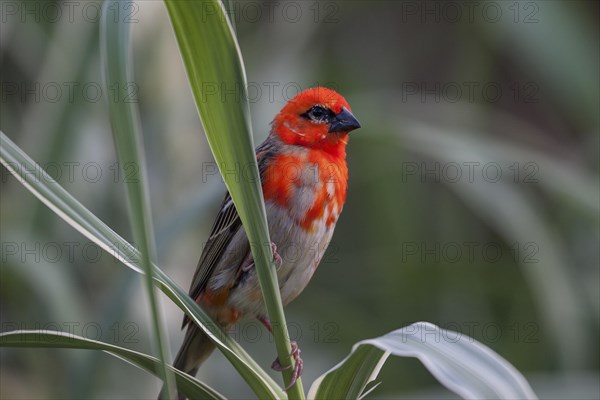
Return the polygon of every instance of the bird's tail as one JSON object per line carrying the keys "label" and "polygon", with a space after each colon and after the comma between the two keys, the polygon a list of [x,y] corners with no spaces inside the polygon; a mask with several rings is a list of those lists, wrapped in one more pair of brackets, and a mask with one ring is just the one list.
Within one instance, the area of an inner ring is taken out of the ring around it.
{"label": "bird's tail", "polygon": [[[173,366],[178,369],[194,377],[201,363],[207,359],[214,349],[215,345],[206,334],[193,323],[189,323],[184,340],[184,341],[175,359]],[[158,400],[168,400],[168,395],[164,385],[158,397]],[[177,392],[177,400],[185,400],[186,398],[184,394]]]}

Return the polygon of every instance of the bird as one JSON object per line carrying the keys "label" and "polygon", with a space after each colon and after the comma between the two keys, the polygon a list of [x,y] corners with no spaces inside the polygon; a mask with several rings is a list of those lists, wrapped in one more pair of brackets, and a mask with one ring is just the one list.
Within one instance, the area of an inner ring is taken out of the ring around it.
{"label": "bird", "polygon": [[[288,101],[272,121],[269,135],[256,149],[256,156],[261,182],[269,231],[282,301],[284,306],[296,298],[305,288],[319,264],[324,253],[330,242],[337,222],[346,200],[348,173],[346,149],[350,132],[361,127],[344,97],[330,88],[315,87],[302,91]],[[189,294],[222,328],[227,329],[246,316],[257,318],[272,333],[247,237],[231,196],[227,192],[202,252],[190,286]],[[181,329],[186,329],[184,340],[175,358],[174,367],[193,376],[216,347],[209,337],[185,315]],[[302,373],[303,365],[298,345],[294,340],[291,354],[295,362],[290,388]],[[283,370],[276,358],[271,367],[277,370]],[[164,388],[159,398],[166,395]],[[182,394],[177,394],[181,400],[185,398]]]}

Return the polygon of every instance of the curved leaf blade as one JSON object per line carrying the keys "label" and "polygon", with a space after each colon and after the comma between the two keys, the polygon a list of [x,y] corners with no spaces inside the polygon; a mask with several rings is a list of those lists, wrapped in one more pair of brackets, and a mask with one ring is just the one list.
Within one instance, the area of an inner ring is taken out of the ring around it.
{"label": "curved leaf blade", "polygon": [[[126,266],[139,273],[144,273],[139,267],[140,254],[137,249],[111,229],[80,203],[55,181],[0,130],[0,161],[15,177],[29,191],[67,223],[108,253],[112,255]],[[153,280],[167,296],[215,341],[216,345],[256,394],[260,398],[285,398],[286,394],[272,378],[246,353],[244,349],[221,329],[190,297],[187,293],[173,281],[159,268],[152,264],[154,272]]]}
{"label": "curved leaf blade", "polygon": [[[23,347],[46,348],[64,348],[98,350],[102,351],[148,372],[162,379],[162,370],[164,365],[156,358],[136,351],[99,341],[89,339],[64,332],[59,332],[44,330],[21,330],[0,333],[0,347]],[[205,384],[187,374],[167,365],[167,370],[174,375],[178,388],[190,398],[196,398],[224,400],[224,396]]]}
{"label": "curved leaf blade", "polygon": [[401,357],[414,357],[420,360],[423,364],[441,384],[464,399],[536,399],[535,394],[525,379],[510,363],[486,346],[461,333],[445,330],[427,322],[418,322],[377,338],[361,341],[355,344],[350,355],[340,363],[316,380],[309,391],[308,399],[323,399],[336,398],[355,399],[360,398],[368,384],[376,378],[388,355],[392,354]]}
{"label": "curved leaf blade", "polygon": [[[169,0],[165,2],[174,29],[195,100],[209,144],[248,237],[269,319],[273,328],[273,334],[286,385],[292,381],[292,367],[291,346],[277,280],[277,274],[272,262],[272,254],[261,185],[252,136],[248,97],[246,92],[247,82],[241,54],[231,22],[222,3],[218,0],[188,1]],[[301,378],[288,390],[291,398],[303,399],[304,395]]]}
{"label": "curved leaf blade", "polygon": [[[126,181],[129,220],[135,242],[139,245],[141,266],[145,272],[144,277],[151,317],[153,334],[153,343],[163,366],[161,374],[170,397],[174,397],[173,377],[168,372],[166,364],[170,356],[166,331],[161,311],[157,303],[156,289],[153,284],[152,271],[152,260],[156,259],[155,241],[150,207],[148,181],[140,124],[139,112],[136,103],[115,101],[109,96],[108,103],[115,147],[121,169],[125,172],[124,168],[128,165],[137,165],[131,178]],[[101,47],[105,88],[108,93],[112,87],[126,87],[127,83],[132,81],[129,54],[131,25],[120,18],[114,19],[109,17],[111,9],[119,9],[121,0],[113,1],[106,0],[103,5],[101,20]]]}

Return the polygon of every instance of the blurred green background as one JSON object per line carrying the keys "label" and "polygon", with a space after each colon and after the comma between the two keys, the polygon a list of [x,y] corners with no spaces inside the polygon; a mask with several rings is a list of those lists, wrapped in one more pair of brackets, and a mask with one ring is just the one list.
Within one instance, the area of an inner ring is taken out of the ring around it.
{"label": "blurred green background", "polygon": [[[347,153],[350,173],[348,200],[327,254],[309,287],[286,309],[290,332],[303,349],[305,386],[346,356],[355,341],[380,335],[416,321],[427,321],[473,337],[489,346],[523,372],[541,398],[599,398],[600,233],[599,152],[599,5],[593,1],[510,1],[476,2],[410,1],[247,1],[230,3],[249,82],[248,90],[256,144],[265,139],[271,119],[297,91],[317,85],[330,86],[344,95],[364,127],[352,134]],[[100,2],[2,1],[0,11],[0,129],[85,205],[121,235],[130,239],[123,182],[129,177],[118,173],[106,103],[108,99],[137,102],[141,113],[160,266],[186,290],[224,191],[202,129],[163,2],[138,0],[110,10],[111,16],[134,24],[132,52],[135,82],[106,91],[102,83],[99,38]],[[17,329],[56,329],[149,352],[149,315],[142,280],[70,228],[34,198],[2,167],[0,203],[1,237],[0,304],[2,331]],[[1,398],[155,398],[160,385],[157,379],[101,353],[67,350],[1,349],[0,394]],[[391,358],[379,378],[383,383],[369,398],[451,398],[416,360]],[[198,376],[231,398],[250,398],[252,393],[220,354],[214,354]],[[256,321],[245,321],[231,332],[266,367],[275,356],[272,340]],[[182,341],[181,312],[163,297],[173,353]],[[206,96],[241,96],[239,88],[220,88],[208,82]]]}

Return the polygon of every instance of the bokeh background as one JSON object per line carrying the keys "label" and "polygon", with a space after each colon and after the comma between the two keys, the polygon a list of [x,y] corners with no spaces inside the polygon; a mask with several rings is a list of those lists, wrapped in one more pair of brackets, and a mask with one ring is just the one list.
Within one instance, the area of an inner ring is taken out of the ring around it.
{"label": "bokeh background", "polygon": [[[303,349],[305,386],[348,354],[353,343],[422,320],[471,336],[489,346],[523,372],[541,398],[599,398],[599,122],[599,7],[596,1],[503,1],[481,2],[408,1],[306,1],[230,2],[247,73],[255,142],[265,139],[271,118],[297,91],[320,84],[335,88],[346,97],[364,128],[352,133],[347,153],[350,172],[348,199],[328,253],[309,286],[286,310],[291,333]],[[107,108],[107,98],[135,102],[140,108],[160,266],[186,290],[224,191],[198,117],[166,9],[161,1],[135,1],[111,10],[111,16],[134,23],[132,53],[134,80],[125,87],[103,88],[99,44],[99,2],[1,1],[0,129],[103,221],[130,240],[124,186],[127,176],[118,173]],[[0,306],[2,329],[56,329],[151,352],[149,314],[141,279],[85,239],[35,199],[3,168],[0,212],[1,252]],[[72,350],[1,349],[0,394],[1,398],[155,398],[160,385],[157,379],[105,354]],[[390,359],[379,378],[383,383],[369,398],[452,398],[415,359]],[[213,354],[198,376],[231,398],[252,398],[252,393],[220,354]],[[275,356],[271,337],[254,321],[245,321],[231,333],[266,367]],[[181,344],[181,312],[163,297],[172,352]],[[226,96],[241,96],[239,88],[226,88]],[[207,95],[217,95],[209,84]]]}

